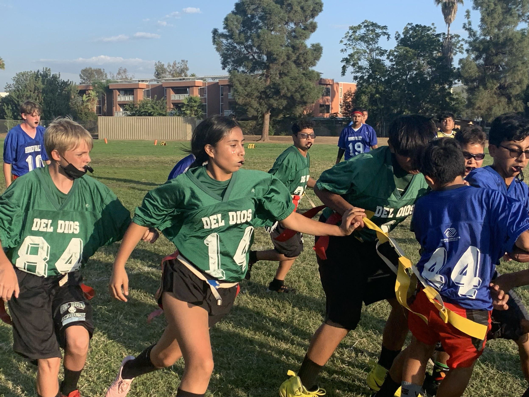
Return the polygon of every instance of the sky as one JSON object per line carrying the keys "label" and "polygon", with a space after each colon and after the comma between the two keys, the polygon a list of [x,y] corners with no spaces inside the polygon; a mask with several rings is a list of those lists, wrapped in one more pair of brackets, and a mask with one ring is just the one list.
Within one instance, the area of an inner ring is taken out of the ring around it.
{"label": "sky", "polygon": [[[184,59],[188,60],[190,72],[200,76],[222,75],[228,73],[221,68],[220,58],[213,45],[211,32],[215,28],[222,29],[223,18],[234,9],[235,0],[92,0],[88,2],[77,0],[0,0],[0,54],[6,65],[5,70],[0,70],[0,91],[4,91],[5,85],[19,72],[50,67],[53,73],[60,73],[62,78],[78,82],[80,70],[85,67],[99,67],[115,73],[119,67],[124,67],[138,79],[153,79],[154,61],[170,62]],[[323,12],[317,17],[318,28],[309,41],[320,43],[323,47],[323,54],[315,69],[322,73],[322,77],[348,82],[352,81],[351,75],[341,76],[342,47],[340,40],[350,26],[368,20],[387,26],[392,36],[408,23],[435,24],[439,32],[447,30],[440,7],[436,6],[433,0],[324,0]],[[457,16],[451,28],[452,32],[464,35],[462,28],[465,12],[471,5],[471,0],[467,0],[464,6],[459,6]],[[473,11],[472,18],[476,27],[479,16]],[[395,44],[393,39],[386,44],[389,48]]]}

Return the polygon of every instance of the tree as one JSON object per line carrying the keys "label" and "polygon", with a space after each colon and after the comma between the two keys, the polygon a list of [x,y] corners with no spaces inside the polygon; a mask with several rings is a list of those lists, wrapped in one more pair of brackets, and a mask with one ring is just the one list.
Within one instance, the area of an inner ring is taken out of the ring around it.
{"label": "tree", "polygon": [[529,10],[529,0],[498,1],[494,0],[473,0],[473,8],[480,11],[480,18],[479,31],[473,28],[470,18],[470,12],[467,12],[464,28],[468,33],[467,57],[460,61],[461,75],[461,80],[466,87],[468,98],[469,113],[474,117],[481,117],[488,122],[503,113],[524,111],[525,97],[529,81],[529,39],[527,25]]}
{"label": "tree", "polygon": [[199,119],[203,117],[203,103],[201,97],[191,96],[187,96],[183,101],[183,105],[176,109],[175,113],[177,116],[188,117],[194,117]]}
{"label": "tree", "polygon": [[98,68],[86,67],[80,71],[79,77],[80,79],[80,84],[91,84],[97,81],[104,81],[108,79],[107,74],[104,69]]}
{"label": "tree", "polygon": [[321,44],[312,44],[308,46],[306,42],[317,27],[315,19],[324,6],[320,0],[244,0],[238,0],[232,12],[225,17],[222,32],[215,28],[212,33],[214,46],[221,57],[222,68],[229,71],[235,100],[239,109],[243,108],[249,117],[259,117],[262,121],[262,140],[268,140],[270,117],[277,117],[300,114],[318,99],[322,91],[317,85],[319,74],[312,69],[321,57],[322,49]]}
{"label": "tree", "polygon": [[1,114],[4,118],[16,120],[20,119],[19,108],[22,103],[28,100],[34,101],[42,106],[42,120],[52,120],[60,116],[65,116],[72,115],[72,100],[77,94],[77,87],[73,82],[61,79],[60,74],[52,74],[50,68],[45,68],[41,71],[26,71],[17,73],[13,78],[12,83],[6,84],[5,88],[9,95],[1,100]]}
{"label": "tree", "polygon": [[130,80],[134,79],[134,75],[130,74],[130,76],[127,69],[123,67],[119,67],[119,68],[116,74],[111,73],[113,72],[108,73],[110,74],[110,79],[113,80]]}
{"label": "tree", "polygon": [[342,107],[340,112],[342,115],[342,117],[350,117],[352,113],[352,111],[354,107],[354,97],[355,95],[352,90],[348,90],[343,94],[342,101]]}
{"label": "tree", "polygon": [[5,68],[5,63],[1,57],[0,58],[0,70],[4,70]]}
{"label": "tree", "polygon": [[174,61],[171,63],[168,62],[166,67],[161,61],[157,61],[155,64],[154,78],[158,79],[169,78],[188,77],[189,68],[187,60],[182,60],[179,62]]}
{"label": "tree", "polygon": [[443,52],[449,64],[452,64],[453,56],[452,44],[451,39],[450,30],[450,26],[455,19],[457,12],[458,4],[464,4],[464,0],[434,0],[436,5],[441,5],[441,8],[445,22],[447,25],[447,33],[443,48]]}
{"label": "tree", "polygon": [[158,99],[156,97],[153,99],[144,99],[138,102],[139,103],[128,104],[124,106],[124,111],[128,112],[128,116],[167,116],[166,100],[164,98]]}
{"label": "tree", "polygon": [[[437,32],[434,26],[407,24],[403,31],[395,34],[396,45],[393,49],[385,50],[381,47],[379,41],[388,37],[387,28],[365,20],[362,24],[351,27],[342,41],[347,49],[354,51],[355,56],[348,55],[342,61],[344,74],[350,67],[357,84],[357,90],[355,94],[355,105],[369,109],[371,119],[379,130],[397,116],[404,114],[419,113],[433,116],[444,110],[459,112],[462,106],[460,98],[452,93],[451,89],[457,78],[457,71],[443,60],[442,51],[445,35]],[[454,53],[462,51],[459,37],[453,35]]]}

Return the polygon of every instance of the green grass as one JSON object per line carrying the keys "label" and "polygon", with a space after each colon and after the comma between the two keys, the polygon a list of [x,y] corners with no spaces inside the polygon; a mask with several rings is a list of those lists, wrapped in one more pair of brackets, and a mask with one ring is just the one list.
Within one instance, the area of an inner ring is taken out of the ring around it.
{"label": "green grass", "polygon": [[[276,263],[259,262],[252,273],[252,281],[242,281],[242,290],[231,313],[211,331],[215,362],[215,368],[207,397],[264,397],[277,396],[278,387],[285,378],[288,369],[298,370],[313,333],[321,323],[324,310],[324,296],[319,279],[315,257],[312,251],[313,238],[307,235],[305,249],[289,274],[287,281],[298,289],[297,295],[283,295],[267,293],[265,288],[276,270]],[[87,365],[79,383],[83,397],[102,396],[114,378],[121,359],[128,354],[136,355],[159,338],[165,325],[164,317],[159,317],[149,324],[146,320],[149,313],[157,308],[153,296],[158,286],[160,260],[175,249],[163,236],[155,245],[140,243],[128,263],[131,291],[129,302],[123,303],[110,299],[107,289],[111,266],[119,245],[101,248],[84,269],[85,281],[96,289],[97,295],[93,301],[96,329],[92,342]],[[107,145],[97,140],[92,155],[95,177],[110,187],[131,211],[140,203],[145,193],[163,182],[176,161],[186,155],[179,150],[186,144],[170,142],[168,146],[155,146],[150,142],[111,142]],[[328,396],[370,396],[365,380],[372,361],[377,359],[381,343],[381,333],[390,308],[386,302],[380,302],[364,309],[361,324],[342,343],[321,374],[320,385],[326,389]],[[477,365],[466,396],[520,396],[527,386],[521,373],[516,345],[509,341],[492,341]],[[35,396],[35,369],[12,352],[12,328],[1,323],[0,328],[0,396]],[[174,367],[144,376],[134,381],[130,396],[175,396],[183,369],[181,360]],[[256,148],[247,150],[245,167],[267,171],[275,159],[288,145],[256,143]],[[311,151],[311,175],[317,178],[324,170],[332,166],[336,157],[336,147],[332,145],[315,145]],[[418,246],[409,230],[407,221],[392,233],[413,261],[418,259]],[[263,249],[272,247],[269,238],[262,230],[257,230],[254,248]],[[502,266],[507,271],[521,270],[523,265],[511,262]],[[519,291],[526,304],[529,299],[528,289],[522,287]],[[318,202],[313,192],[307,193],[313,201]],[[308,208],[308,200],[303,200],[300,207]]]}

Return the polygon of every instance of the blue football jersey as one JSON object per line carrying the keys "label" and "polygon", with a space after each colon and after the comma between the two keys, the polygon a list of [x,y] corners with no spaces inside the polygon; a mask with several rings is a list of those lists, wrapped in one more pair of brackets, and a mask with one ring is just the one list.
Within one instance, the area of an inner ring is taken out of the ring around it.
{"label": "blue football jersey", "polygon": [[515,242],[522,232],[529,229],[529,216],[523,204],[496,191],[465,186],[455,189],[431,192],[417,201],[412,221],[413,230],[421,246],[421,257],[417,265],[418,270],[427,283],[439,291],[443,299],[467,309],[492,310],[492,301],[489,289],[489,285],[495,270],[495,264],[505,253],[513,250]]}
{"label": "blue football jersey", "polygon": [[43,167],[48,158],[44,146],[44,127],[40,126],[37,127],[35,138],[32,138],[18,125],[9,131],[4,142],[3,162],[12,165],[12,175],[21,176],[37,168]]}
{"label": "blue football jersey", "polygon": [[345,159],[346,161],[359,154],[369,152],[371,147],[377,145],[377,138],[375,130],[370,126],[366,124],[362,124],[360,128],[355,131],[351,123],[343,129],[340,135],[338,143],[339,148],[345,151]]}
{"label": "blue football jersey", "polygon": [[175,178],[179,175],[185,173],[194,162],[196,158],[193,154],[189,154],[189,155],[180,160],[173,168],[170,173],[168,177],[168,181]]}
{"label": "blue football jersey", "polygon": [[529,188],[525,182],[515,178],[509,187],[507,187],[503,178],[490,166],[486,166],[486,167],[474,169],[465,179],[472,186],[496,190],[516,200],[521,201],[529,213]]}

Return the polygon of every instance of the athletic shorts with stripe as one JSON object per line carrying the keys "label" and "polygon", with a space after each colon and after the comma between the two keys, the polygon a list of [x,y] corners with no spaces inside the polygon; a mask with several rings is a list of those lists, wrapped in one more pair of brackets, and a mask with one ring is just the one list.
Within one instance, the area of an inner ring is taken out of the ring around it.
{"label": "athletic shorts with stripe", "polygon": [[89,302],[85,298],[80,285],[82,278],[78,271],[70,273],[66,276],[40,277],[15,268],[20,290],[18,299],[14,297],[7,303],[13,323],[14,351],[24,357],[32,361],[48,358],[61,357],[60,347],[64,348],[66,344],[65,331],[69,326],[82,326],[87,329],[91,338],[94,330],[92,308]]}
{"label": "athletic shorts with stripe", "polygon": [[[450,355],[447,363],[450,368],[467,368],[472,366],[473,364],[481,355],[485,346],[486,338],[483,340],[477,339],[465,334],[454,327],[449,323],[445,323],[439,315],[438,311],[435,307],[428,299],[422,290],[417,293],[414,301],[409,305],[412,310],[425,316],[428,320],[428,325],[418,316],[410,312],[408,315],[408,325],[411,332],[416,339],[425,344],[433,346],[440,342],[444,351]],[[485,310],[471,310],[465,309],[457,305],[444,302],[445,307],[462,316],[480,324],[487,325],[490,330],[490,312]]]}
{"label": "athletic shorts with stripe", "polygon": [[[349,330],[355,329],[360,320],[363,301],[367,305],[381,300],[395,298],[395,287],[396,275],[380,257],[376,248],[376,242],[361,242],[351,235],[346,237],[330,237],[328,247],[326,251],[327,260],[318,259],[319,268],[322,285],[326,295],[326,306],[325,323],[332,326]],[[380,245],[379,251],[395,265],[398,263],[398,255],[388,242]]]}
{"label": "athletic shorts with stripe", "polygon": [[[176,258],[165,262],[162,278],[162,291],[171,293],[177,299],[202,308],[207,311],[209,316],[208,321],[210,328],[227,315],[232,308],[239,289],[239,285],[229,288],[218,288],[218,292],[222,299],[222,304],[219,306],[217,300],[213,294],[210,286],[207,282],[200,279],[190,270]],[[206,274],[204,274],[208,278],[213,278]]]}
{"label": "athletic shorts with stripe", "polygon": [[275,240],[275,238],[283,233],[286,229],[278,222],[276,226],[270,232],[270,236],[275,250],[279,253],[284,255],[289,258],[294,258],[298,256],[302,253],[303,249],[303,237],[302,233],[297,232],[289,239],[283,242]]}

